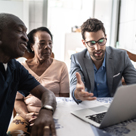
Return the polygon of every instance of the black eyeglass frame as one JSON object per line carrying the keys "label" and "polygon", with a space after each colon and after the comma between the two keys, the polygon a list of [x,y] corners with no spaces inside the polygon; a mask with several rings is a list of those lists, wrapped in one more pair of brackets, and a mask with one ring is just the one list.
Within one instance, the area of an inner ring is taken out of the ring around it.
{"label": "black eyeglass frame", "polygon": [[[95,44],[93,46],[88,45],[88,43],[94,41],[94,40],[89,41],[85,42],[90,48],[93,48],[96,43],[98,43],[100,46],[104,46],[106,44],[107,40],[107,38],[102,38],[97,41],[95,41]],[[99,42],[101,39],[105,39],[106,41],[103,45],[100,45]]]}

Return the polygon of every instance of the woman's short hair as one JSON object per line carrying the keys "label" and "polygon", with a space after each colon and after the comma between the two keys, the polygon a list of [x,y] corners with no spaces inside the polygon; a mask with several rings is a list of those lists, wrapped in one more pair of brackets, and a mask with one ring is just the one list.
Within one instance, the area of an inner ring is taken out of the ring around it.
{"label": "woman's short hair", "polygon": [[31,45],[35,43],[34,36],[36,32],[40,31],[44,31],[48,33],[51,37],[52,42],[53,41],[53,37],[49,29],[45,27],[39,27],[39,28],[31,30],[28,34],[27,37],[28,35],[29,40],[27,44],[27,47],[30,52],[34,53],[31,49]]}

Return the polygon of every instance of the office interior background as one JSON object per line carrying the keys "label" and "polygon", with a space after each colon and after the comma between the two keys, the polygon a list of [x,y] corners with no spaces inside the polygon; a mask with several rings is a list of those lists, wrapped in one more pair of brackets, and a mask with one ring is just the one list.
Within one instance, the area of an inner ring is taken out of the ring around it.
{"label": "office interior background", "polygon": [[23,20],[28,29],[27,33],[28,32],[33,29],[38,27],[45,26],[49,28],[53,35],[53,51],[55,55],[55,59],[63,61],[67,64],[69,70],[70,66],[70,55],[74,53],[78,52],[84,49],[81,41],[82,37],[80,32],[74,32],[74,28],[75,29],[81,26],[83,22],[90,18],[97,18],[103,22],[106,30],[107,38],[107,46],[111,46],[117,48],[126,49],[136,55],[136,0],[0,0],[0,13],[5,13],[3,12],[10,13],[16,15]]}

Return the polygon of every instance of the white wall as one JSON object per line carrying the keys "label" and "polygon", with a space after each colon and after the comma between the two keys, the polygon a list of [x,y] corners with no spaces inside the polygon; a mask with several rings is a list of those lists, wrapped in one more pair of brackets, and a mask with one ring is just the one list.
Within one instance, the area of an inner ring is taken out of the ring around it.
{"label": "white wall", "polygon": [[136,54],[136,7],[135,9],[136,5],[136,0],[121,0],[121,9],[120,14],[119,31],[119,48],[123,48],[128,50],[131,51],[131,52]]}
{"label": "white wall", "polygon": [[[64,61],[68,56],[65,56],[66,51],[65,50],[69,48],[70,50],[71,45],[70,45],[72,42],[76,44],[77,42],[71,40],[71,43],[69,40],[69,42],[66,46],[65,37],[66,33],[71,33],[71,28],[76,25],[79,26],[81,26],[83,22],[87,20],[88,18],[93,16],[93,1],[95,0],[63,0],[57,3],[55,3],[55,0],[49,0],[48,20],[48,26],[51,31],[53,34],[53,50],[56,59]],[[76,48],[79,45],[75,45]],[[80,39],[76,39],[74,40],[78,40]],[[70,58],[69,59],[70,61]]]}
{"label": "white wall", "polygon": [[111,29],[111,25],[112,11],[112,0],[95,0],[95,6],[94,13],[94,17],[100,20],[104,23],[105,31],[106,29],[107,39],[107,44],[109,47],[110,43],[110,39],[111,33],[110,34]]}
{"label": "white wall", "polygon": [[43,18],[43,0],[28,0],[29,2],[29,26],[30,30],[35,29],[33,28],[41,27],[42,26]]}
{"label": "white wall", "polygon": [[[117,47],[120,48],[125,49],[135,54],[136,54],[136,7],[135,9],[136,5],[136,0],[121,0],[120,14],[119,27],[119,32],[118,43]],[[133,65],[136,66],[136,62],[133,62],[132,60]]]}
{"label": "white wall", "polygon": [[28,9],[29,11],[28,6],[28,1],[24,0],[25,1],[0,1],[0,13],[8,13],[13,14],[19,17],[25,24],[28,29],[29,29],[29,18]]}
{"label": "white wall", "polygon": [[65,50],[64,54],[65,52],[64,59],[64,60],[67,65],[69,71],[70,69],[70,56],[75,53],[82,51],[84,48],[85,50],[84,44],[83,46],[81,39],[82,41],[82,38],[81,33],[66,33],[65,36]]}

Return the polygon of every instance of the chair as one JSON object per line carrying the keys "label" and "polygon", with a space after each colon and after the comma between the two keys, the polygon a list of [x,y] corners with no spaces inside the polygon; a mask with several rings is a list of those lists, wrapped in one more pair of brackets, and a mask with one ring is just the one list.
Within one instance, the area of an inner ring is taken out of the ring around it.
{"label": "chair", "polygon": [[13,119],[15,117],[17,113],[16,112],[15,107],[13,110]]}
{"label": "chair", "polygon": [[130,59],[131,60],[135,62],[136,62],[136,54],[134,54],[126,50],[128,55]]}
{"label": "chair", "polygon": [[25,52],[25,53],[23,57],[25,57],[27,59],[32,59],[34,56],[34,54],[30,52],[26,51]]}
{"label": "chair", "polygon": [[[125,50],[127,53],[130,59],[131,60],[135,62],[136,62],[136,54],[134,54],[124,49],[121,50]],[[122,78],[122,84],[125,85],[126,85],[124,78]]]}
{"label": "chair", "polygon": [[54,53],[52,51],[51,57],[54,58]]}

